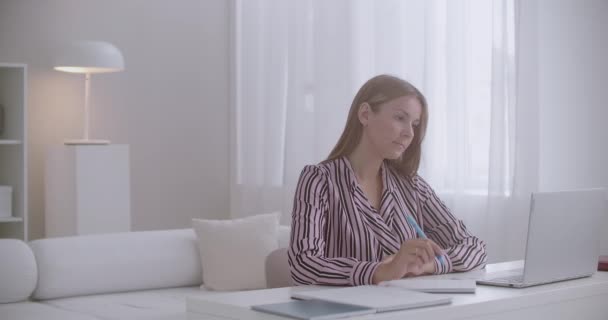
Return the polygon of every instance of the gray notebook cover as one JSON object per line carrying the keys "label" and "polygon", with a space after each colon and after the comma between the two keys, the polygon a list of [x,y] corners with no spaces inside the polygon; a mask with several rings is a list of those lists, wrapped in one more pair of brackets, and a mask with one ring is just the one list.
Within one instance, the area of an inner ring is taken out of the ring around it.
{"label": "gray notebook cover", "polygon": [[294,301],[272,304],[257,305],[251,306],[252,310],[264,312],[276,315],[289,317],[298,319],[311,320],[316,320],[333,319],[358,315],[362,315],[375,313],[375,309],[359,306],[331,302],[318,300],[294,300]]}
{"label": "gray notebook cover", "polygon": [[374,309],[378,312],[385,312],[390,311],[431,306],[450,303],[452,298],[449,296],[431,294],[393,287],[385,287],[374,285],[358,286],[296,292],[292,292],[292,297],[300,299],[329,301],[337,303],[341,303],[366,307]]}

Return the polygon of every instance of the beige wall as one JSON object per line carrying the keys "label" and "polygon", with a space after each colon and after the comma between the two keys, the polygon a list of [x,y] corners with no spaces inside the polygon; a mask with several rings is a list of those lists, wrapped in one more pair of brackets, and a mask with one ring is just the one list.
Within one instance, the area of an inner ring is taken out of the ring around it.
{"label": "beige wall", "polygon": [[45,148],[69,138],[80,137],[82,128],[81,114],[84,92],[82,76],[52,71],[53,53],[64,44],[73,40],[85,39],[110,41],[121,49],[126,61],[126,72],[93,76],[91,88],[92,119],[91,137],[110,139],[114,143],[130,144],[131,150],[132,226],[136,230],[188,227],[191,217],[228,218],[228,121],[229,83],[228,76],[229,2],[224,0],[181,0],[177,1],[125,0],[98,1],[90,0],[1,0],[0,5],[0,62],[23,62],[29,65],[29,173],[30,239],[44,236],[44,202],[43,171]]}

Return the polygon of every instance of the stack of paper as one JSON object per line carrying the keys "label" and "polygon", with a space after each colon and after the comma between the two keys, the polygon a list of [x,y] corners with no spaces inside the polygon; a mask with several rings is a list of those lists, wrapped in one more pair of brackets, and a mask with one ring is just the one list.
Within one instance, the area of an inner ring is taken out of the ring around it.
{"label": "stack of paper", "polygon": [[407,279],[402,279],[382,282],[378,285],[388,287],[395,287],[412,290],[430,293],[475,293],[476,289],[476,281],[471,279],[462,279],[458,280],[448,279],[428,279],[411,278]]}

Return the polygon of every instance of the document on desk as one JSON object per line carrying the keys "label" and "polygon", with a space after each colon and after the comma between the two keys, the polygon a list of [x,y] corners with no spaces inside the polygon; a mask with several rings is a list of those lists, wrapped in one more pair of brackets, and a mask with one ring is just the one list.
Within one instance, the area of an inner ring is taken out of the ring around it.
{"label": "document on desk", "polygon": [[252,310],[269,313],[274,315],[283,316],[304,320],[325,320],[342,318],[375,313],[375,309],[365,307],[318,300],[293,300],[293,301],[271,304],[257,305],[251,306]]}
{"label": "document on desk", "polygon": [[382,312],[438,305],[451,303],[452,298],[449,296],[437,295],[394,287],[389,287],[370,285],[365,286],[345,287],[342,288],[296,292],[292,293],[292,298],[307,300],[313,299],[373,308],[378,312]]}
{"label": "document on desk", "polygon": [[412,290],[429,293],[475,293],[476,289],[476,281],[472,279],[426,279],[408,278],[406,279],[402,279],[382,282],[378,285],[386,287],[394,287]]}

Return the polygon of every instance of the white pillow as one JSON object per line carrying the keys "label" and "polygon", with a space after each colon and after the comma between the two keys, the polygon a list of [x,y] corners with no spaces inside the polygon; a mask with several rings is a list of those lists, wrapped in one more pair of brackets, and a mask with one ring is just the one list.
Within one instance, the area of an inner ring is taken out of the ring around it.
{"label": "white pillow", "polygon": [[232,220],[212,220],[192,219],[193,226],[198,238],[201,261],[203,284],[205,288],[218,291],[229,290],[261,289],[266,287],[265,260],[270,253],[278,248],[278,238],[279,214],[273,213]]}
{"label": "white pillow", "polygon": [[44,300],[75,296],[155,289],[197,285],[202,283],[202,276],[197,238],[193,229],[178,229],[86,235],[40,239],[29,242],[35,257],[34,264],[38,266],[38,283],[32,297],[37,300]]}

